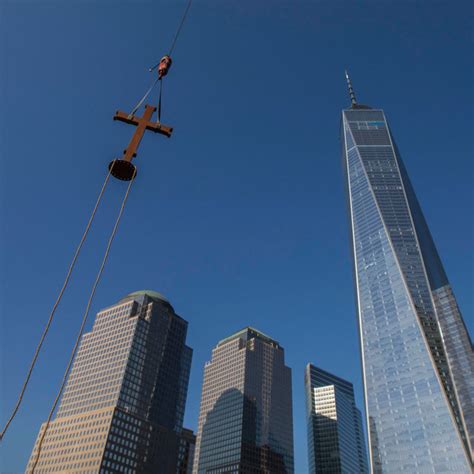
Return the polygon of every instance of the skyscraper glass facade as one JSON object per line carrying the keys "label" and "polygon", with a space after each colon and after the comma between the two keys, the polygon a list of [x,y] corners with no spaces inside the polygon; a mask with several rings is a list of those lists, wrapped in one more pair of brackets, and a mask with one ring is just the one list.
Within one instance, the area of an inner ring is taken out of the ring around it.
{"label": "skyscraper glass facade", "polygon": [[285,366],[283,349],[276,341],[251,328],[247,328],[219,342],[212,354],[212,358],[205,367],[193,473],[198,474],[248,474],[252,473],[275,474],[293,473],[293,437],[292,412],[291,370]]}
{"label": "skyscraper glass facade", "polygon": [[352,384],[342,379],[312,365],[308,364],[305,370],[305,386],[307,409],[308,445],[309,474],[341,474],[358,473],[363,474],[368,472],[367,459],[360,412],[355,405],[354,392]]}
{"label": "skyscraper glass facade", "polygon": [[[177,315],[168,301],[161,294],[151,291],[131,293],[117,304],[99,312],[91,331],[83,336],[55,418],[50,424],[43,442],[35,473],[69,472],[74,473],[148,473],[155,472],[176,474],[179,438],[182,426],[192,353],[186,343],[187,322]],[[26,470],[30,472],[38,452],[39,440],[45,428],[43,423]]]}
{"label": "skyscraper glass facade", "polygon": [[474,364],[472,344],[426,223],[389,128],[384,111],[355,104],[342,113],[342,144],[348,191],[367,417],[372,472],[471,472],[474,392]]}

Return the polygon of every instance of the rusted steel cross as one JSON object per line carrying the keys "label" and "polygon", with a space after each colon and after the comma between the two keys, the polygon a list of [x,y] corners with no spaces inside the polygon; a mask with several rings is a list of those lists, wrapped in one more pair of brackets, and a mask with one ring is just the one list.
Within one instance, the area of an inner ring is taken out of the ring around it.
{"label": "rusted steel cross", "polygon": [[134,115],[127,114],[121,111],[117,111],[113,119],[133,125],[137,127],[133,136],[129,144],[123,153],[123,158],[113,161],[108,165],[112,175],[121,180],[129,180],[136,175],[135,166],[131,163],[133,158],[137,156],[137,150],[146,130],[150,130],[157,133],[170,137],[173,130],[171,127],[155,122],[150,121],[157,108],[146,104],[143,117],[138,117]]}

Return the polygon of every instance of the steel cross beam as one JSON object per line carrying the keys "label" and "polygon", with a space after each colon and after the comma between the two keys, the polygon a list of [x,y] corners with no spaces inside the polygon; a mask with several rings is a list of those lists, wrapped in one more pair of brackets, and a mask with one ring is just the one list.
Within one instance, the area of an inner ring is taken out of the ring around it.
{"label": "steel cross beam", "polygon": [[149,130],[170,137],[172,133],[173,129],[158,122],[151,122],[150,120],[157,108],[146,104],[143,117],[138,117],[134,115],[127,114],[118,110],[112,119],[127,123],[137,127],[131,139],[129,144],[123,153],[123,158],[113,161],[108,165],[112,175],[121,180],[130,180],[136,173],[135,167],[132,163],[132,159],[137,156],[137,151],[144,134],[146,130]]}

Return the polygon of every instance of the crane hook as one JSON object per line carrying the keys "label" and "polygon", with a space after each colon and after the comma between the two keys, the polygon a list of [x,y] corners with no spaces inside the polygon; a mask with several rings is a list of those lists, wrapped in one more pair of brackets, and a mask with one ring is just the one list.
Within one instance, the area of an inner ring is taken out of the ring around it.
{"label": "crane hook", "polygon": [[150,72],[157,68],[158,70],[158,80],[160,80],[165,76],[167,75],[170,68],[172,64],[172,58],[168,55],[166,55],[161,58],[160,62],[148,70],[150,71]]}

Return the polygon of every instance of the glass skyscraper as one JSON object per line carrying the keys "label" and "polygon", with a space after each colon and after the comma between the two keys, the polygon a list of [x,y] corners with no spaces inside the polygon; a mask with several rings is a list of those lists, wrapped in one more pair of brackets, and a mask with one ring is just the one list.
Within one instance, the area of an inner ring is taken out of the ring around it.
{"label": "glass skyscraper", "polygon": [[366,408],[372,470],[376,473],[423,472],[430,473],[471,473],[474,426],[474,360],[472,344],[453,293],[383,111],[358,104],[349,81],[352,106],[342,112],[342,149],[348,192]]}
{"label": "glass skyscraper", "polygon": [[308,363],[305,370],[305,386],[307,410],[308,448],[309,474],[349,474],[353,473],[366,474],[368,470],[366,451],[362,426],[362,419],[361,414],[355,404],[353,385],[349,382],[342,379]]}
{"label": "glass skyscraper", "polygon": [[[192,354],[192,350],[186,344],[187,322],[175,313],[170,303],[159,293],[147,290],[129,294],[116,304],[101,311],[97,314],[92,330],[83,336],[55,418],[50,424],[43,442],[35,474],[60,472],[90,474],[127,473],[153,473],[176,474],[180,441]],[[43,423],[26,470],[29,474],[37,454],[39,440],[45,428]]]}
{"label": "glass skyscraper", "polygon": [[253,328],[248,327],[218,342],[212,353],[212,359],[205,366],[193,473],[198,474],[290,474],[294,473],[291,374],[291,369],[285,365],[283,348],[277,342]]}

